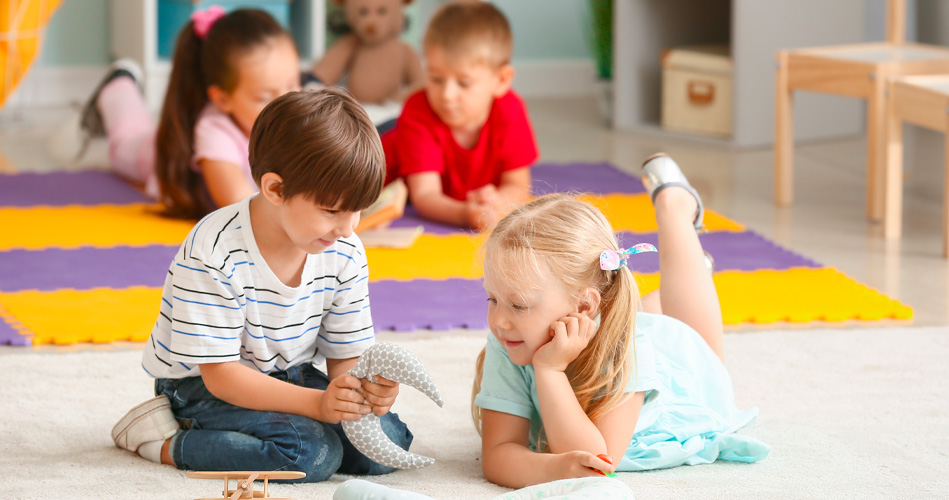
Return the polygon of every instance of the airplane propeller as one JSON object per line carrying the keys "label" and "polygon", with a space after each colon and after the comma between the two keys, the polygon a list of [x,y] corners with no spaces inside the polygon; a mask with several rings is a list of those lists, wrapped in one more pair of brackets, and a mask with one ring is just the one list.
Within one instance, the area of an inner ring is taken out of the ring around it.
{"label": "airplane propeller", "polygon": [[229,500],[237,500],[241,498],[253,498],[253,487],[254,481],[258,476],[258,472],[253,472],[245,479],[238,479],[236,482],[236,487]]}

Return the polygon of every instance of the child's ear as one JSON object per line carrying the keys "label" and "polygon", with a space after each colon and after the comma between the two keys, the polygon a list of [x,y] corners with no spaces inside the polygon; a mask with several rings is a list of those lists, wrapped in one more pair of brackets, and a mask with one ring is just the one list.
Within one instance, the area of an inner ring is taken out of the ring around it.
{"label": "child's ear", "polygon": [[229,95],[222,89],[215,85],[213,85],[208,88],[207,93],[209,99],[219,110],[226,112],[230,112],[229,107],[230,102]]}
{"label": "child's ear", "polygon": [[282,204],[284,200],[282,192],[283,182],[282,177],[273,172],[267,172],[261,177],[260,186],[260,193],[263,196],[274,205],[278,205]]}
{"label": "child's ear", "polygon": [[500,68],[498,70],[498,83],[493,94],[495,98],[499,98],[505,95],[510,90],[514,76],[514,68],[509,64],[505,64]]}
{"label": "child's ear", "polygon": [[591,319],[595,318],[598,313],[601,300],[601,296],[598,291],[591,287],[587,287],[581,291],[578,297],[578,301],[577,312],[587,315]]}

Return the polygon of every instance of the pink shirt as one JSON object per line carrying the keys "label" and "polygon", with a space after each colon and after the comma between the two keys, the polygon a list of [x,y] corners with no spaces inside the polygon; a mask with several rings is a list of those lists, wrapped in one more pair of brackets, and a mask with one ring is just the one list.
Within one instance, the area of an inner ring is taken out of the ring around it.
{"label": "pink shirt", "polygon": [[229,116],[210,103],[205,106],[196,123],[194,133],[195,151],[192,161],[192,167],[196,172],[200,172],[199,161],[204,159],[230,163],[240,166],[250,186],[256,191],[256,185],[252,176],[249,161],[249,140]]}

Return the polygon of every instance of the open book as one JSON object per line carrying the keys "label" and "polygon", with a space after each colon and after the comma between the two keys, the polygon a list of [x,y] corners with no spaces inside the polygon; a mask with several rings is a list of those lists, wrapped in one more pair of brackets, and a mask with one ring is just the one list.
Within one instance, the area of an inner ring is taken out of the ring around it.
{"label": "open book", "polygon": [[358,235],[368,230],[383,227],[389,222],[402,216],[407,200],[408,195],[406,186],[401,179],[391,183],[383,189],[378,199],[369,207],[362,212],[360,221],[355,230]]}

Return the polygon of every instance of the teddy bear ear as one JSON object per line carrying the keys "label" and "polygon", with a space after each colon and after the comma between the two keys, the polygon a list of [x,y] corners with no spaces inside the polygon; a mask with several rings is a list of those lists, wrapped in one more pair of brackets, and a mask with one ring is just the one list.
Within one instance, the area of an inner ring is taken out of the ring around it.
{"label": "teddy bear ear", "polygon": [[345,2],[345,0],[334,0],[334,1],[337,5],[342,6]]}
{"label": "teddy bear ear", "polygon": [[403,0],[403,4],[405,5],[409,5],[409,4],[413,3],[413,0]]}

